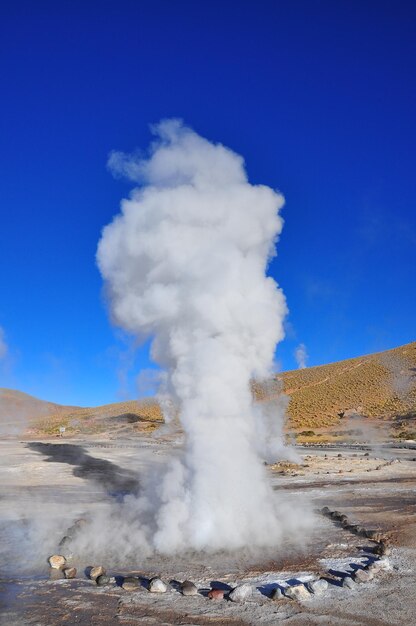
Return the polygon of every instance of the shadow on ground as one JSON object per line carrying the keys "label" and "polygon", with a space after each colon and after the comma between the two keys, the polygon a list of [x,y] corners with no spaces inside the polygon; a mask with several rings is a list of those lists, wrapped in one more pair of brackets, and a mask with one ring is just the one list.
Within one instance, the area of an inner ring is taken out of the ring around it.
{"label": "shadow on ground", "polygon": [[104,459],[98,459],[89,455],[82,446],[71,444],[59,444],[36,442],[29,442],[27,447],[47,457],[45,462],[53,462],[66,463],[75,466],[73,472],[74,476],[94,481],[98,483],[112,496],[118,499],[123,498],[124,495],[131,494],[138,495],[140,484],[135,474],[129,470],[124,469],[113,463]]}

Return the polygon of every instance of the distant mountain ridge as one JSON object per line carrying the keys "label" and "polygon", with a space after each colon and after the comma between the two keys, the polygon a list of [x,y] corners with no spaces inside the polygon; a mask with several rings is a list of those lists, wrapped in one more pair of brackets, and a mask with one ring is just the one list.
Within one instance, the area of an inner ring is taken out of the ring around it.
{"label": "distant mountain ridge", "polygon": [[[288,409],[288,428],[293,431],[332,429],[346,423],[346,418],[360,416],[366,419],[391,422],[392,428],[416,431],[416,341],[394,349],[325,365],[285,372],[275,377],[290,398]],[[112,436],[119,436],[151,431],[164,421],[160,409],[155,400],[128,401],[87,408],[69,407],[41,400],[19,391],[0,388],[0,432],[4,432],[4,424],[14,423],[16,429],[26,430],[29,434],[55,436],[59,431],[59,427],[64,426],[68,434],[106,434]],[[255,387],[255,394],[259,402],[270,400],[270,389],[277,386],[259,386]]]}

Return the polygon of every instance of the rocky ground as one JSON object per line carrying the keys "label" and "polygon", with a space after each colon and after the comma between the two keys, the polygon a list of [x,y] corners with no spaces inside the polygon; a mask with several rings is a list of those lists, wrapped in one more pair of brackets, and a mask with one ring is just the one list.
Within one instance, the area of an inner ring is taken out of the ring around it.
{"label": "rocky ground", "polygon": [[[361,447],[312,447],[299,449],[299,464],[282,463],[267,467],[276,494],[295,499],[315,512],[310,536],[300,537],[297,550],[285,546],[263,555],[205,555],[185,554],[177,558],[154,557],[117,567],[111,562],[103,562],[110,580],[102,587],[89,577],[81,555],[73,556],[76,578],[65,579],[48,565],[47,558],[73,520],[105,505],[107,499],[139,488],[139,475],[163,460],[175,442],[149,437],[122,441],[55,440],[38,442],[8,440],[0,443],[0,622],[6,625],[104,624],[185,625],[226,624],[302,624],[361,625],[414,624],[416,609],[414,582],[416,567],[416,450],[395,448],[387,446],[372,450]],[[241,602],[234,602],[227,596],[233,588],[245,582],[252,592]],[[149,578],[157,574],[168,584],[166,593],[149,593]],[[198,591],[196,595],[183,595],[179,584],[187,579],[195,583]],[[325,579],[321,593],[309,593],[308,583]],[[224,590],[224,599],[208,599],[211,589]],[[134,576],[132,591],[122,587],[125,576]],[[373,562],[383,564],[369,576],[364,573]],[[387,554],[376,554],[381,540],[385,543]],[[364,536],[369,529],[380,531],[380,536]],[[371,580],[345,584],[362,576]]]}

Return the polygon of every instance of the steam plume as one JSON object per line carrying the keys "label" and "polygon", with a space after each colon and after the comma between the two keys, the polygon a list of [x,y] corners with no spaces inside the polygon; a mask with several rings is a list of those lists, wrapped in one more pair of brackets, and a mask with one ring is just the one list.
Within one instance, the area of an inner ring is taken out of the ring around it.
{"label": "steam plume", "polygon": [[8,346],[6,340],[4,329],[0,326],[0,360],[4,359],[7,356],[8,352]]}
{"label": "steam plume", "polygon": [[151,355],[166,373],[164,403],[166,418],[170,417],[169,406],[179,407],[180,417],[187,438],[184,459],[174,460],[156,487],[152,544],[159,551],[168,553],[188,546],[199,549],[237,548],[248,545],[266,545],[279,540],[282,534],[283,504],[278,510],[261,461],[268,450],[259,449],[262,441],[270,451],[270,439],[264,433],[271,415],[261,416],[258,406],[254,409],[250,383],[253,378],[264,379],[270,375],[276,345],[283,337],[283,320],[287,310],[284,295],[272,278],[266,276],[267,263],[275,253],[275,245],[283,224],[279,211],[284,202],[283,196],[266,186],[249,184],[242,157],[220,144],[213,144],[176,120],[165,120],[153,128],[156,137],[147,159],[113,152],[108,162],[113,172],[125,175],[140,185],[121,203],[121,213],[104,230],[98,248],[97,261],[106,284],[114,322],[137,337],[152,337]]}
{"label": "steam plume", "polygon": [[305,344],[301,343],[297,347],[295,351],[295,358],[299,369],[303,369],[307,367],[307,364],[308,356]]}

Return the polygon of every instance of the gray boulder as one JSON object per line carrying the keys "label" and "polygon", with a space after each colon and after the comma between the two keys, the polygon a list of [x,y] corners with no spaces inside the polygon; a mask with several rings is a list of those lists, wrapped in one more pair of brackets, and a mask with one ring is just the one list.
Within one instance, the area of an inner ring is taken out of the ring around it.
{"label": "gray boulder", "polygon": [[149,585],[149,591],[153,593],[165,593],[167,590],[167,586],[159,577],[155,577],[150,580]]}
{"label": "gray boulder", "polygon": [[139,582],[138,578],[132,577],[125,577],[122,582],[122,583],[121,587],[127,591],[132,591],[136,590],[139,586]]}
{"label": "gray boulder", "polygon": [[328,589],[328,581],[322,578],[320,579],[308,582],[306,586],[309,592],[315,595],[319,595],[321,594]]}
{"label": "gray boulder", "polygon": [[252,594],[252,588],[250,584],[245,583],[241,585],[236,586],[229,594],[229,599],[234,602],[241,603],[245,602]]}
{"label": "gray boulder", "polygon": [[186,596],[197,595],[198,591],[196,585],[192,582],[188,580],[187,580],[182,583],[181,587],[181,591],[184,596]]}

